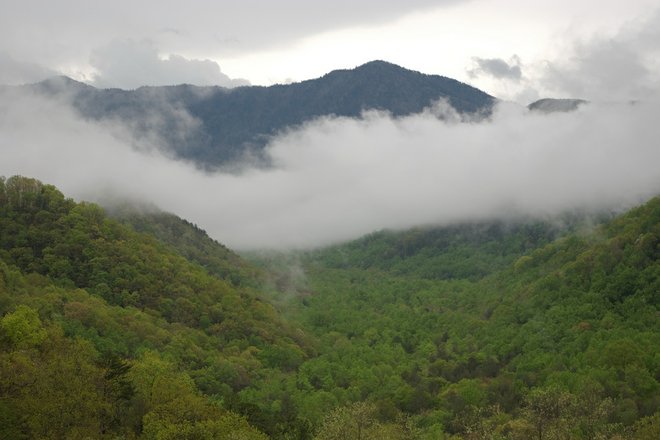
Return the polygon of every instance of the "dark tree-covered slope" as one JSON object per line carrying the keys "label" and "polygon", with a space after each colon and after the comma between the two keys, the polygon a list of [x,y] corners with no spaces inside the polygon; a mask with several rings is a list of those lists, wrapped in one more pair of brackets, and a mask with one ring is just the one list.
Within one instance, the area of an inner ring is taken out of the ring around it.
{"label": "dark tree-covered slope", "polygon": [[[0,438],[177,438],[187,432],[187,438],[234,438],[264,439],[263,435],[235,413],[241,413],[262,429],[274,431],[276,424],[255,409],[248,397],[265,376],[282,383],[313,350],[303,332],[285,323],[276,310],[253,289],[235,286],[212,273],[217,268],[213,259],[207,261],[210,270],[186,259],[174,247],[108,218],[99,206],[66,199],[56,188],[27,177],[0,178],[0,411]],[[229,255],[222,267],[235,274],[244,274],[249,265]]]}
{"label": "dark tree-covered slope", "polygon": [[127,203],[120,206],[114,206],[109,209],[109,215],[132,227],[138,232],[146,233],[171,246],[179,253],[187,259],[200,265],[212,274],[228,281],[236,286],[258,286],[263,278],[263,273],[227,247],[212,238],[201,228],[173,214],[161,211],[155,208],[141,206]]}
{"label": "dark tree-covered slope", "polygon": [[588,103],[588,101],[581,99],[565,99],[546,98],[535,101],[527,106],[529,110],[546,113],[561,112],[568,112],[576,110],[581,106]]}
{"label": "dark tree-covered slope", "polygon": [[[373,109],[384,110],[397,117],[417,113],[443,97],[460,113],[472,113],[489,110],[494,101],[493,97],[471,86],[446,77],[424,74],[381,61],[373,61],[353,69],[333,71],[319,78],[291,84],[266,87],[250,86],[229,89],[218,87],[198,87],[187,85],[163,87],[144,87],[131,91],[115,89],[100,90],[64,77],[55,78],[27,87],[40,93],[69,96],[82,116],[92,119],[120,119],[133,128],[136,135],[141,136],[155,130],[177,156],[192,160],[204,167],[217,165],[239,157],[250,150],[258,153],[271,136],[289,127],[297,126],[316,117],[328,115],[359,117],[363,111]],[[182,113],[193,118],[181,118]]]}
{"label": "dark tree-covered slope", "polygon": [[517,258],[526,253],[550,242],[568,231],[568,222],[573,220],[546,222],[528,219],[520,219],[509,221],[494,220],[489,222],[467,223],[442,227],[420,227],[402,231],[382,230],[350,242],[325,248],[309,255],[312,260],[321,261],[326,266],[336,268],[354,268],[383,270],[394,275],[405,275],[428,279],[468,279],[475,280],[507,267]]}

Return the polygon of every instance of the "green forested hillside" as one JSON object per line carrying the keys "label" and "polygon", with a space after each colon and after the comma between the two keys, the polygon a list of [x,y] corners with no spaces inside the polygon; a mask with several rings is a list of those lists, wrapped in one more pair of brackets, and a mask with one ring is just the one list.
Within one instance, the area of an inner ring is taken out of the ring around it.
{"label": "green forested hillside", "polygon": [[[324,341],[320,356],[303,364],[300,376],[306,375],[310,388],[330,391],[340,386],[374,403],[381,415],[402,412],[419,415],[416,422],[430,433],[452,433],[465,438],[603,438],[632,435],[633,426],[653,423],[653,437],[658,435],[660,325],[657,317],[660,294],[659,236],[660,232],[660,199],[656,199],[586,234],[571,234],[523,255],[502,271],[496,258],[487,276],[473,280],[452,276],[445,280],[420,279],[424,267],[408,266],[405,256],[391,257],[411,233],[372,236],[354,243],[311,254],[305,296],[299,300],[301,321]],[[471,237],[480,237],[484,246],[471,249],[469,255],[486,256],[491,243],[480,229],[463,228],[462,238],[451,228],[431,235],[454,237],[454,246],[446,246],[444,253],[427,241],[425,252],[464,264]],[[503,255],[514,255],[507,243],[521,251],[518,229],[492,235]],[[380,260],[369,246],[370,239],[380,245]],[[409,260],[418,261],[418,253],[412,253]]]}
{"label": "green forested hillside", "polygon": [[123,213],[121,222],[109,218],[97,205],[72,202],[53,187],[29,178],[0,178],[0,438],[293,439],[567,439],[656,439],[660,433],[660,329],[658,309],[660,294],[660,198],[586,231],[566,232],[544,224],[468,225],[439,229],[375,234],[348,244],[308,253],[261,259],[261,270],[207,237],[200,229],[169,214]]}
{"label": "green forested hillside", "polygon": [[[240,393],[249,394],[266,377],[283,381],[312,351],[303,332],[284,323],[275,310],[251,291],[238,289],[174,252],[170,247],[107,218],[97,205],[73,203],[53,187],[31,179],[16,177],[0,181],[0,308],[2,316],[2,339],[0,419],[4,438],[61,438],[64,431],[71,438],[131,437],[141,434],[145,438],[180,438],[166,433],[180,429],[191,433],[187,438],[213,438],[210,433],[233,426],[250,438],[262,438],[231,410],[253,418],[253,404]],[[62,414],[62,427],[51,424],[54,414]],[[261,428],[276,429],[265,420]]]}
{"label": "green forested hillside", "polygon": [[195,225],[173,214],[129,204],[120,205],[113,207],[109,215],[133,227],[136,231],[146,233],[153,236],[162,242],[171,245],[183,256],[189,260],[202,266],[212,274],[228,281],[236,286],[247,285],[255,287],[259,284],[264,275],[252,265],[223,245],[212,239],[201,229]]}
{"label": "green forested hillside", "polygon": [[504,268],[511,264],[515,259],[525,253],[549,242],[568,231],[579,220],[575,218],[560,222],[544,222],[536,220],[504,221],[496,221],[464,224],[444,227],[415,228],[407,231],[381,231],[370,234],[358,240],[323,249],[311,256],[312,260],[322,262],[324,266],[338,268],[379,269],[395,275],[404,275],[427,279],[477,279]]}

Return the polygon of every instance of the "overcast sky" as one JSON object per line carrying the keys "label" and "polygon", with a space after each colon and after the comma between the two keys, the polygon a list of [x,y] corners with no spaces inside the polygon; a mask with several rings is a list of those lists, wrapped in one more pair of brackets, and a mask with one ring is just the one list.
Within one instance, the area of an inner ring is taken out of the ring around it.
{"label": "overcast sky", "polygon": [[[639,78],[658,66],[658,34],[650,31],[660,28],[657,0],[405,0],[334,0],[330,2],[250,0],[236,1],[101,0],[0,0],[0,84],[36,81],[59,72],[101,87],[134,88],[143,85],[160,85],[186,82],[203,85],[269,84],[317,77],[333,69],[352,67],[374,59],[382,59],[428,73],[440,74],[466,81],[497,96],[522,102],[547,94],[566,96],[577,93],[588,99],[600,98],[602,91],[592,90],[574,77],[608,68]],[[604,87],[619,82],[620,76],[611,75],[597,84]],[[631,40],[646,38],[648,44],[630,49]],[[619,46],[606,46],[609,39],[617,39]],[[591,63],[587,66],[579,64],[584,59]]]}

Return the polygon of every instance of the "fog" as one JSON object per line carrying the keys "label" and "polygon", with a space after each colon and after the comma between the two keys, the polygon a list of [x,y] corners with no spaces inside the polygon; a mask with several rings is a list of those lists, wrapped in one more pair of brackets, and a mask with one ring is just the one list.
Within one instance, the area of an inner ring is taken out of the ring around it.
{"label": "fog", "polygon": [[[116,124],[85,122],[65,103],[32,96],[2,96],[0,100],[0,175],[27,175],[58,186],[65,194],[80,200],[106,200],[110,197],[128,197],[150,202],[197,224],[217,240],[239,250],[308,248],[354,238],[379,229],[512,217],[519,215],[547,217],[572,209],[623,209],[660,193],[660,126],[657,122],[659,103],[585,105],[573,113],[536,114],[514,104],[500,104],[490,119],[479,122],[464,121],[443,104],[420,115],[397,119],[381,113],[366,113],[362,119],[323,118],[274,138],[267,148],[274,167],[265,169],[244,164],[242,173],[208,173],[160,154],[157,144],[136,150],[134,145],[145,140],[130,140],[130,131]],[[145,137],[157,143],[157,137]]]}

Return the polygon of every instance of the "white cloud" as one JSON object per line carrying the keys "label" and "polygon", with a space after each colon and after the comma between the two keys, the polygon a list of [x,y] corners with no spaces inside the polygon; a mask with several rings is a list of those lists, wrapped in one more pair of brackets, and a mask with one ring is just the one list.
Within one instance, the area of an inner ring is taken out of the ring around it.
{"label": "white cloud", "polygon": [[[508,64],[497,58],[491,59],[473,58],[474,66],[467,70],[469,75],[484,84],[498,97],[524,103],[540,97],[577,98],[603,102],[658,99],[660,88],[660,9],[655,9],[653,13],[620,26],[616,31],[595,33],[568,41],[563,39],[557,42],[554,56],[540,60],[526,60],[514,59]],[[514,71],[507,70],[512,64],[519,69],[520,76]]]}
{"label": "white cloud", "polygon": [[187,59],[179,55],[170,55],[165,59],[160,58],[156,47],[150,41],[116,40],[109,44],[94,50],[91,56],[90,64],[96,71],[92,84],[99,87],[108,88],[113,87],[127,89],[133,89],[146,84],[154,86],[180,84],[184,83],[203,86],[210,85],[217,85],[227,87],[232,87],[250,84],[245,80],[232,79],[222,72],[216,61],[206,60]]}
{"label": "white cloud", "polygon": [[650,16],[626,25],[614,35],[597,35],[585,40],[577,41],[564,57],[547,63],[544,73],[538,80],[544,87],[561,95],[596,100],[628,100],[656,98],[660,85],[660,9]]}
{"label": "white cloud", "polygon": [[477,77],[483,75],[491,76],[497,79],[504,79],[514,81],[520,81],[522,74],[520,63],[520,59],[518,56],[514,55],[508,62],[500,58],[484,58],[474,57],[473,60],[474,66],[468,70],[468,75],[471,77]]}
{"label": "white cloud", "polygon": [[501,105],[491,121],[463,123],[451,118],[443,123],[430,113],[396,120],[381,114],[369,114],[362,120],[324,118],[274,140],[269,149],[276,166],[271,169],[248,169],[241,174],[204,173],[181,162],[173,161],[156,154],[139,153],[120,141],[104,127],[82,121],[61,104],[30,97],[6,99],[0,100],[0,135],[0,175],[23,174],[40,178],[79,198],[98,198],[106,191],[144,199],[199,224],[215,238],[231,246],[243,249],[267,247],[273,248],[313,246],[352,238],[382,228],[400,228],[422,224],[451,222],[519,214],[548,215],[574,208],[616,208],[633,204],[660,192],[660,149],[656,148],[660,130],[656,120],[660,105],[649,102],[634,105],[584,106],[574,113],[544,115],[530,114],[518,106]]}

